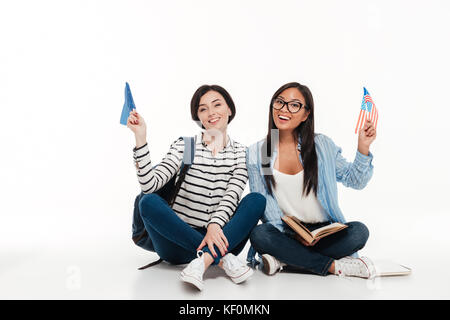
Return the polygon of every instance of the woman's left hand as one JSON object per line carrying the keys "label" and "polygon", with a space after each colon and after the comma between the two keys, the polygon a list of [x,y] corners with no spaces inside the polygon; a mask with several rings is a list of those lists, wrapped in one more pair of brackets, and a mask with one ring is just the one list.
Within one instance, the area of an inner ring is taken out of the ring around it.
{"label": "woman's left hand", "polygon": [[375,140],[376,136],[376,130],[372,121],[368,120],[367,120],[363,128],[359,130],[358,143],[358,151],[364,155],[368,155],[369,153],[369,148],[372,142]]}

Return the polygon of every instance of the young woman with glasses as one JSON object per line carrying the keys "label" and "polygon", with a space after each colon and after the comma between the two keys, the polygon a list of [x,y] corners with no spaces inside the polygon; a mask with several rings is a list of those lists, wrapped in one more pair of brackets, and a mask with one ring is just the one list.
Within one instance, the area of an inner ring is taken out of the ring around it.
{"label": "young woman with glasses", "polygon": [[210,265],[220,265],[235,284],[244,281],[254,272],[236,256],[243,250],[251,231],[263,214],[265,207],[265,197],[256,193],[251,193],[239,200],[248,179],[246,164],[246,147],[230,138],[227,133],[228,125],[235,116],[235,105],[229,93],[222,87],[215,85],[203,85],[195,92],[191,101],[191,116],[204,130],[196,136],[195,157],[187,172],[172,206],[154,192],[161,188],[173,177],[179,174],[185,148],[182,137],[173,142],[166,156],[157,166],[152,167],[146,136],[146,124],[142,116],[135,111],[130,112],[127,125],[135,134],[136,146],[133,150],[139,184],[144,194],[139,203],[140,214],[145,230],[134,230],[135,235],[140,232],[146,231],[154,249],[163,260],[173,264],[188,264],[181,273],[181,280],[196,286],[199,290],[203,289],[203,274]]}
{"label": "young woman with glasses", "polygon": [[[346,222],[338,204],[337,191],[337,182],[355,189],[363,189],[372,176],[373,170],[372,162],[373,156],[369,151],[369,147],[376,137],[376,130],[371,122],[367,121],[363,129],[359,131],[356,155],[353,162],[348,162],[341,154],[341,148],[337,147],[330,138],[322,134],[316,134],[314,130],[314,104],[312,94],[306,86],[293,82],[284,85],[276,91],[270,102],[268,134],[266,138],[248,148],[247,165],[251,192],[258,192],[266,197],[266,208],[262,219],[263,223],[254,228],[250,236],[251,246],[247,260],[254,265],[258,263],[255,257],[256,252],[262,257],[263,269],[267,274],[272,275],[284,268],[287,269],[311,272],[320,275],[335,274],[368,278],[374,276],[374,265],[368,257],[357,258],[356,252],[365,246],[370,232],[362,222]],[[334,222],[346,223],[348,227],[319,241],[312,246],[294,239],[294,233],[281,219],[284,214],[298,217],[310,231]]]}

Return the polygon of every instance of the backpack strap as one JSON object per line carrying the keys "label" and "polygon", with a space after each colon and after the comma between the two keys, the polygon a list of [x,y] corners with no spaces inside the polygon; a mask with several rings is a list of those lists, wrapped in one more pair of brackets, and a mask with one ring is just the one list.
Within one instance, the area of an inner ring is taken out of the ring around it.
{"label": "backpack strap", "polygon": [[164,260],[160,258],[158,260],[148,264],[137,269],[139,270],[143,270],[147,268],[151,267],[160,263]]}
{"label": "backpack strap", "polygon": [[180,174],[178,179],[174,187],[174,191],[172,194],[169,204],[172,208],[172,206],[179,191],[186,174],[194,160],[195,156],[196,137],[183,137],[185,145],[182,164],[180,170]]}
{"label": "backpack strap", "polygon": [[183,157],[183,164],[186,164],[191,165],[193,162],[195,155],[195,147],[196,137],[183,137],[185,147]]}

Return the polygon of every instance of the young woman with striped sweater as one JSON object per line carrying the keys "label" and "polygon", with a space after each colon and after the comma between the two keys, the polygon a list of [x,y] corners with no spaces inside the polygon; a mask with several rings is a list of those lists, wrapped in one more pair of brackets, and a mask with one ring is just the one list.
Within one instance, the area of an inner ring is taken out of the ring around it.
{"label": "young woman with striped sweater", "polygon": [[241,200],[240,198],[248,179],[246,163],[246,147],[230,138],[227,133],[228,123],[235,117],[235,106],[231,97],[225,89],[216,85],[203,85],[195,92],[191,101],[191,111],[192,119],[200,124],[204,130],[196,136],[194,160],[186,174],[172,207],[162,198],[154,192],[160,189],[174,176],[179,175],[185,147],[182,138],[174,141],[164,159],[156,166],[152,167],[146,136],[146,124],[142,116],[134,110],[130,113],[127,125],[135,134],[136,146],[133,150],[139,184],[144,194],[139,203],[141,217],[154,249],[163,260],[173,264],[189,264],[181,273],[181,279],[186,282],[195,285],[199,290],[203,290],[203,274],[210,265],[219,265],[236,284],[245,281],[254,271],[237,257],[244,247],[251,231],[256,225],[265,210],[265,198],[257,193],[250,193]]}

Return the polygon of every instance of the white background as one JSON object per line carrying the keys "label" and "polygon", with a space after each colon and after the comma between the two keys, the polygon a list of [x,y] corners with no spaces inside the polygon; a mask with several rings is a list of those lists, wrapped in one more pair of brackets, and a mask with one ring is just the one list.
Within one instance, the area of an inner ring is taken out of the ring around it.
{"label": "white background", "polygon": [[[450,175],[448,167],[448,98],[450,4],[446,1],[354,1],[5,1],[0,3],[0,102],[2,111],[0,173],[0,298],[71,298],[240,298],[244,299],[357,298],[450,298],[448,271],[450,244],[448,198]],[[219,84],[229,91],[236,103],[237,115],[229,127],[229,135],[248,146],[266,135],[269,100],[273,93],[286,82],[296,81],[309,86],[315,99],[316,130],[331,137],[349,160],[353,160],[357,143],[354,131],[364,86],[369,90],[379,110],[378,136],[371,148],[375,170],[369,185],[360,192],[339,186],[340,206],[348,220],[360,220],[370,228],[371,236],[361,254],[376,258],[394,259],[413,268],[413,275],[370,284],[360,280],[342,281],[336,277],[282,274],[270,278],[259,272],[244,286],[235,286],[216,269],[206,276],[206,291],[200,295],[186,289],[177,278],[181,267],[162,265],[139,273],[135,268],[157,257],[134,246],[130,239],[132,202],[139,189],[132,160],[133,134],[119,120],[124,98],[124,82],[129,81],[137,108],[147,122],[149,143],[153,161],[158,162],[178,136],[196,134],[199,129],[190,118],[190,98],[201,84]]]}

